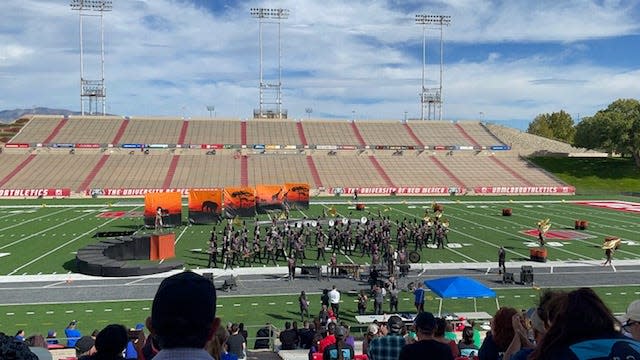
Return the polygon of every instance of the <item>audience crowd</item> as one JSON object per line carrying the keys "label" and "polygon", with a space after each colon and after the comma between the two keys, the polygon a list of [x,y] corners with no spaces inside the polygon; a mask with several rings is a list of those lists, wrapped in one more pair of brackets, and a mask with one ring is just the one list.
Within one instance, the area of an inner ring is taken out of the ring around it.
{"label": "audience crowd", "polygon": [[[308,300],[303,292],[300,297],[302,323],[286,321],[282,331],[267,323],[256,332],[253,349],[306,350],[310,360],[341,360],[364,359],[380,360],[437,359],[520,360],[593,359],[640,359],[640,299],[632,302],[623,316],[618,320],[592,289],[582,288],[570,292],[548,291],[543,293],[536,307],[523,311],[508,307],[499,308],[490,322],[490,330],[481,342],[480,333],[473,322],[460,324],[454,329],[452,322],[421,310],[410,323],[395,315],[389,316],[384,323],[376,321],[369,325],[362,341],[362,352],[356,350],[356,343],[349,326],[339,316],[339,291],[334,287],[322,296],[322,309],[318,317],[308,319]],[[22,328],[11,337],[0,332],[0,359],[53,359],[50,349],[67,347],[75,350],[76,358],[84,360],[119,359],[162,360],[170,359],[219,360],[239,360],[247,358],[249,335],[243,324],[229,323],[224,326],[216,316],[216,291],[211,281],[189,271],[166,278],[160,285],[154,298],[151,313],[144,324],[140,323],[129,329],[120,324],[111,324],[89,335],[82,335],[77,321],[71,321],[65,329],[65,339],[58,339],[56,331],[50,330],[45,337],[38,334],[27,336]],[[359,314],[365,306],[358,303]],[[362,292],[358,298],[367,296]]]}

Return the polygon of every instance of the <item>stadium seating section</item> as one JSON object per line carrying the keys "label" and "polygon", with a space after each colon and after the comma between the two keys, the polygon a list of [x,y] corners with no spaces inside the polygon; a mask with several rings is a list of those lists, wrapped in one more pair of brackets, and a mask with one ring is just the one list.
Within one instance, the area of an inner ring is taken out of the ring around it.
{"label": "stadium seating section", "polygon": [[360,187],[458,187],[462,188],[510,186],[566,186],[562,182],[531,164],[504,144],[510,144],[511,139],[501,140],[501,134],[478,122],[414,121],[403,123],[395,121],[294,120],[262,120],[202,119],[185,121],[174,118],[146,118],[33,116],[5,146],[0,156],[0,189],[70,188],[73,193],[86,194],[89,189],[117,188],[124,189],[197,188],[291,182],[308,183],[317,190]]}

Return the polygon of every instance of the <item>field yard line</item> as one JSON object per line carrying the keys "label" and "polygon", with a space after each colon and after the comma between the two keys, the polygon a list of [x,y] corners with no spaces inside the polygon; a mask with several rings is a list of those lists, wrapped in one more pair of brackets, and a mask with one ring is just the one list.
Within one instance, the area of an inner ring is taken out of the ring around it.
{"label": "field yard line", "polygon": [[0,250],[4,249],[11,246],[18,244],[29,239],[33,237],[52,230],[53,229],[63,226],[71,222],[73,222],[94,214],[86,214],[79,217],[74,218],[53,226],[45,229],[41,231],[30,235],[20,239],[13,242],[0,247]]}
{"label": "field yard line", "polygon": [[[595,213],[599,213],[603,215],[611,214],[612,212],[617,214],[618,216],[630,219],[631,220],[637,220],[639,214],[637,213],[626,211],[620,211],[615,209],[598,207],[580,204],[574,204],[579,201],[572,201],[570,205],[585,209],[588,209]],[[596,201],[616,201],[618,200],[593,200]],[[582,202],[586,202],[589,200],[584,200]],[[627,201],[623,203],[628,203]]]}
{"label": "field yard line", "polygon": [[111,222],[113,222],[119,218],[113,218],[94,228],[78,236],[73,239],[68,241],[61,245],[24,264],[17,268],[7,275],[12,275],[24,268],[34,263],[51,254],[68,245],[89,234],[106,225]]}
{"label": "field yard line", "polygon": [[55,287],[55,286],[67,283],[66,281],[59,281],[57,282],[43,286],[42,288],[46,288]]}
{"label": "field yard line", "polygon": [[[614,218],[610,216],[610,217],[601,216],[595,215],[589,215],[598,218],[606,219],[607,220],[621,222],[627,224],[634,225],[638,225],[638,221],[640,218],[636,218],[636,221],[630,222],[632,221],[627,221]],[[589,220],[590,223],[597,224],[606,227],[617,228],[616,226],[610,225],[606,225],[602,223],[596,222]],[[631,232],[635,234],[637,232],[636,230],[632,230],[621,228],[620,230]],[[566,218],[573,220],[578,220],[573,217],[570,217],[562,215],[558,215],[558,216]],[[550,207],[546,209],[550,209],[552,211],[554,211],[554,207]],[[525,208],[524,209],[524,210],[533,211],[533,210]],[[555,210],[555,212],[559,211],[561,210]]]}
{"label": "field yard line", "polygon": [[44,215],[25,221],[21,222],[21,223],[9,226],[5,228],[0,228],[0,232],[29,223],[37,220],[51,216],[70,210],[71,209],[64,209],[53,213]]}
{"label": "field yard line", "polygon": [[[446,247],[444,248],[446,249],[457,254],[470,260],[474,262],[479,262],[479,261],[468,256],[460,252],[450,248]],[[405,212],[402,210],[392,207],[392,209],[393,209],[404,214],[411,216],[415,218],[421,218],[411,213]]]}
{"label": "field yard line", "polygon": [[17,213],[10,213],[4,216],[2,216],[1,215],[0,220],[3,219],[8,218],[13,216],[22,215],[23,215],[23,213],[19,213],[15,212]]}
{"label": "field yard line", "polygon": [[[627,224],[634,225],[638,224],[638,219],[640,219],[637,214],[632,214],[628,212],[622,211],[617,211],[614,209],[605,209],[595,208],[587,206],[581,206],[570,204],[573,206],[584,209],[595,210],[600,210],[602,211],[587,211],[585,213],[589,216],[603,219],[613,221],[619,222]],[[627,220],[633,220],[631,221],[625,221]],[[606,212],[601,210],[606,210]],[[619,218],[625,218],[623,219]]]}
{"label": "field yard line", "polygon": [[[571,241],[579,241],[592,245],[596,246],[600,246],[603,244],[591,242],[587,239],[574,239]],[[640,256],[640,254],[629,251],[619,249],[617,252],[624,253],[638,257]],[[608,236],[612,234],[606,234],[599,232],[591,230],[588,231],[591,233],[598,234],[604,236]],[[535,219],[531,217],[518,214],[514,214],[512,215],[523,217],[530,219]],[[569,217],[558,214],[556,214],[558,217],[565,218],[574,219]],[[605,226],[607,226],[599,223],[593,222],[591,223]],[[526,211],[532,211],[534,210],[524,209]]]}
{"label": "field yard line", "polygon": [[[537,241],[532,238],[527,238],[523,236],[518,235],[514,233],[507,232],[499,229],[490,227],[479,223],[475,224],[504,234],[509,235],[525,240],[528,242]],[[578,256],[578,259],[583,258],[587,258],[585,259],[597,261],[597,259],[584,255],[580,254],[567,250],[558,247],[554,247],[553,249],[571,254],[571,255]],[[480,216],[491,218],[492,220],[496,220],[505,221],[509,223],[514,223],[520,226],[522,226],[521,224],[513,222],[499,218],[495,219],[490,217],[490,216],[479,213],[474,213]],[[463,209],[456,209],[463,212],[472,213]],[[450,215],[451,217],[455,217]]]}
{"label": "field yard line", "polygon": [[189,226],[185,226],[185,227],[178,237],[176,239],[174,243],[174,245],[176,245],[182,237],[184,233],[185,233]]}

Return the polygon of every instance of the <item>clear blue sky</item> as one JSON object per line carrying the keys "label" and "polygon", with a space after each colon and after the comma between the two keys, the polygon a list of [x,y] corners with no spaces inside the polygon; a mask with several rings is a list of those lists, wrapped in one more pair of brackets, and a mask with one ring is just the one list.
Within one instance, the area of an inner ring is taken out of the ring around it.
{"label": "clear blue sky", "polygon": [[[106,76],[108,112],[125,115],[209,116],[206,105],[214,105],[218,116],[249,118],[258,102],[258,22],[248,14],[251,7],[278,7],[291,9],[290,17],[282,23],[283,103],[292,118],[306,118],[305,108],[312,108],[314,117],[351,119],[352,111],[361,119],[401,119],[406,111],[411,119],[421,116],[418,96],[421,80],[422,52],[422,28],[414,23],[415,13],[452,15],[451,25],[445,29],[444,118],[449,119],[479,119],[502,122],[521,129],[537,114],[565,110],[574,117],[591,115],[617,98],[640,97],[640,1],[581,0],[543,1],[419,0],[286,1],[154,0],[113,0],[113,11],[105,14]],[[66,0],[0,1],[0,109],[29,108],[34,105],[79,110],[79,66],[78,17]],[[85,19],[87,78],[97,78],[97,18]],[[275,68],[275,26],[265,25],[265,70],[269,75]],[[435,86],[438,32],[429,30],[428,86]]]}

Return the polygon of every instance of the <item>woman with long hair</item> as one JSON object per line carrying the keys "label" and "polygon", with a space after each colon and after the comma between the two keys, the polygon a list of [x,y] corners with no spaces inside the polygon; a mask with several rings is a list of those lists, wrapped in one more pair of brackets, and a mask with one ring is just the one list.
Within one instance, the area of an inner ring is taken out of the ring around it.
{"label": "woman with long hair", "polygon": [[323,360],[353,360],[355,357],[355,352],[352,346],[345,343],[346,331],[342,326],[337,326],[335,332],[336,342],[326,347],[323,352]]}
{"label": "woman with long hair", "polygon": [[550,327],[537,348],[529,358],[534,360],[557,359],[592,359],[599,358],[640,359],[640,342],[631,339],[623,335],[618,331],[619,323],[608,308],[591,288],[581,288],[570,292],[566,296],[561,298],[557,310],[549,317]]}
{"label": "woman with long hair", "polygon": [[501,307],[496,313],[491,321],[491,331],[488,332],[478,352],[478,356],[480,360],[497,360],[502,358],[502,354],[508,347],[514,335],[514,331],[512,321],[513,316],[518,313],[518,310],[510,307]]}

